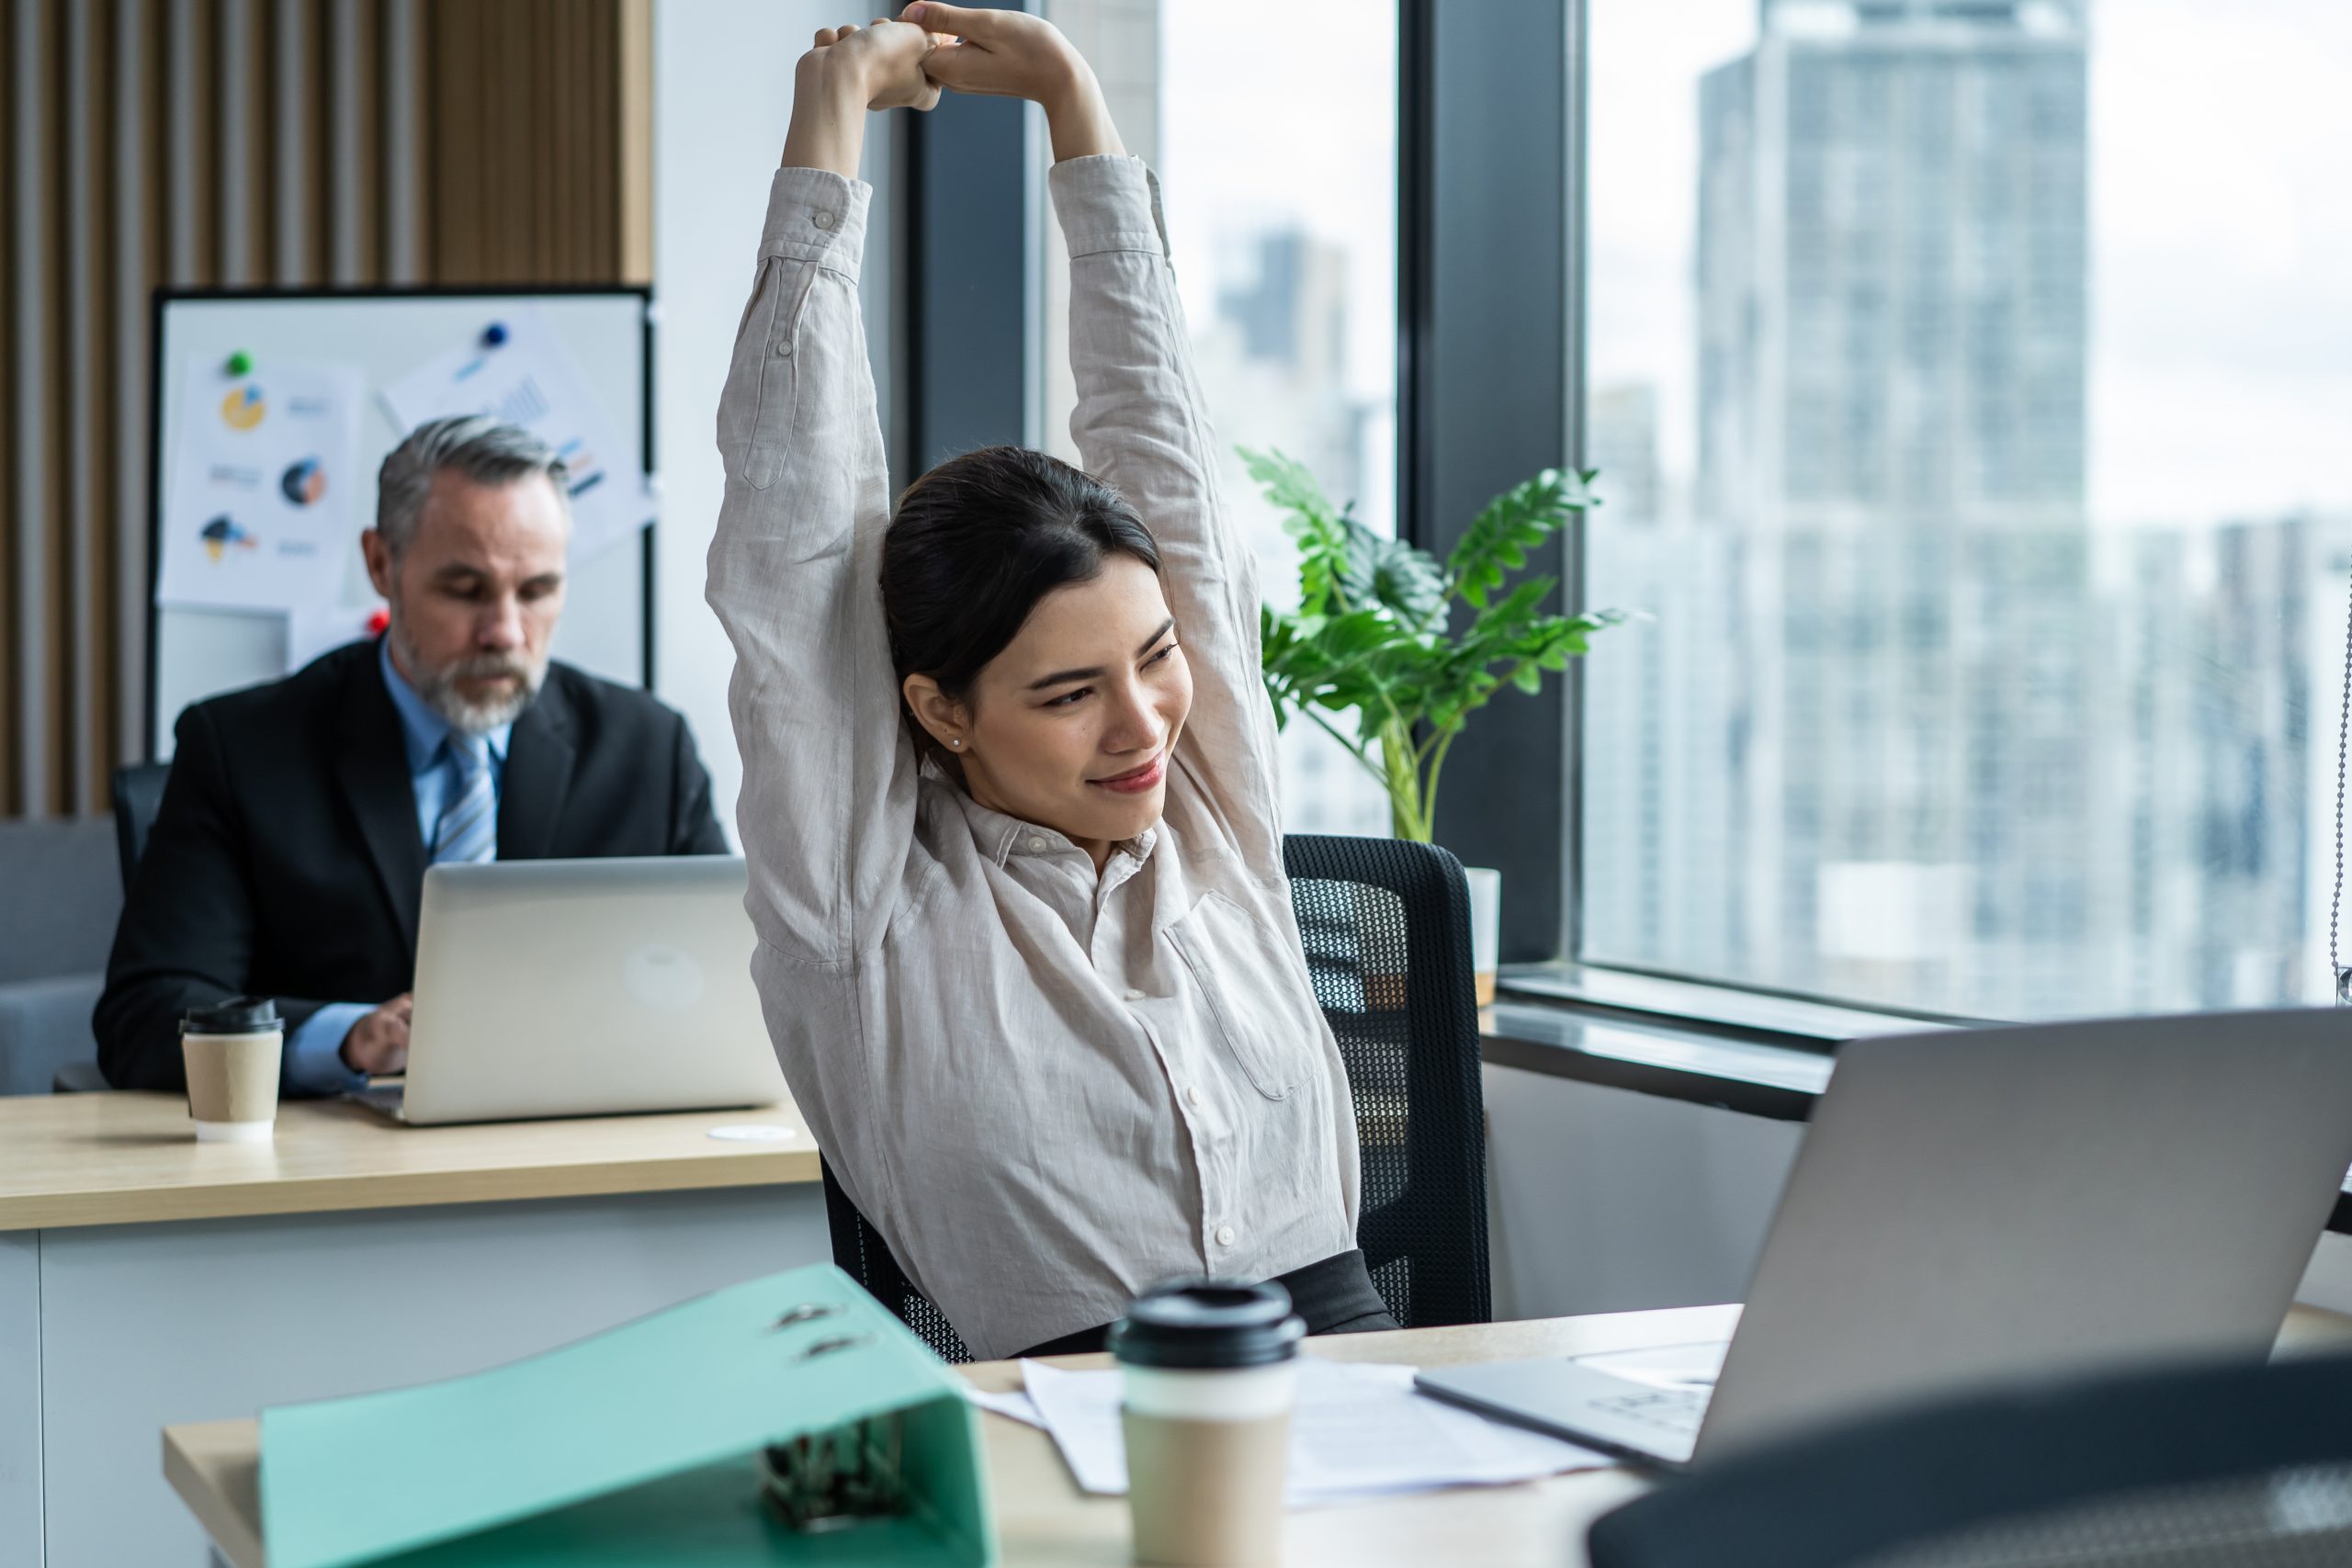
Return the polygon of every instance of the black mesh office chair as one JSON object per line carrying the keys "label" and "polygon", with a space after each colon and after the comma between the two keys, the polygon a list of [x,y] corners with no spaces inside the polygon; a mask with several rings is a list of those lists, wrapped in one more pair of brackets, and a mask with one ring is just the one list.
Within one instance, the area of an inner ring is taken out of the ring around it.
{"label": "black mesh office chair", "polygon": [[1591,1568],[2334,1568],[2352,1559],[2352,1357],[2147,1372],[1925,1406],[1825,1431],[1709,1464],[1595,1521],[1588,1540]]}
{"label": "black mesh office chair", "polygon": [[[1361,1157],[1363,1203],[1357,1235],[1375,1287],[1400,1325],[1419,1326],[1489,1321],[1491,1313],[1485,1199],[1485,1127],[1465,879],[1458,861],[1441,848],[1395,840],[1295,835],[1285,840],[1284,859],[1315,991],[1340,1045],[1353,1095]],[[948,1321],[908,1280],[887,1247],[827,1171],[825,1184],[835,1261],[950,1361],[970,1359]]]}
{"label": "black mesh office chair", "polygon": [[170,772],[170,763],[152,761],[118,766],[113,774],[113,806],[120,871],[124,887],[127,892],[160,806]]}

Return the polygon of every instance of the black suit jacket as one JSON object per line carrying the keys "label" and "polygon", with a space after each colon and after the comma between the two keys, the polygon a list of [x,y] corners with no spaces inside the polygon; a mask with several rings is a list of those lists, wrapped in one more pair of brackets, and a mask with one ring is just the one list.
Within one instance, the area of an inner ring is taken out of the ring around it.
{"label": "black suit jacket", "polygon": [[[104,1074],[119,1089],[179,1089],[185,1083],[176,1024],[186,1009],[243,993],[275,997],[289,1032],[329,1001],[382,1002],[412,987],[422,881],[427,863],[401,727],[372,641],[335,649],[286,680],[193,705],[179,719],[170,782],[127,897],[94,1021]],[[502,778],[496,844],[500,860],[729,852],[712,809],[710,784],[684,718],[649,695],[551,663],[538,698],[514,724]]]}

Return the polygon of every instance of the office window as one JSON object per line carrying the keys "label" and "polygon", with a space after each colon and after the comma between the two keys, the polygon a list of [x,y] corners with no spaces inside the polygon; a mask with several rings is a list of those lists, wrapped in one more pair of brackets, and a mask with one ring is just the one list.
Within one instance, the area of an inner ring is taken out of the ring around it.
{"label": "office window", "polygon": [[1586,960],[1883,1005],[1996,1018],[2324,1000],[2346,576],[2352,562],[2352,9],[2335,0],[1589,0],[1586,448],[1606,502],[1588,533],[1588,597],[1656,616],[1603,640],[1585,669],[1580,954]]}
{"label": "office window", "polygon": [[[1329,14],[1230,0],[1047,0],[1042,9],[1094,63],[1129,151],[1147,159],[1161,177],[1171,250],[1220,455],[1225,499],[1256,548],[1268,597],[1295,596],[1295,553],[1234,449],[1277,447],[1306,463],[1336,501],[1351,501],[1367,525],[1393,534],[1396,512],[1396,29],[1394,10],[1375,7],[1335,28]],[[1388,818],[1382,790],[1338,744],[1302,722],[1283,736],[1285,825],[1293,831],[1385,833]],[[1045,449],[1076,462],[1068,425],[1074,397],[1067,366],[1066,255],[1049,212],[1042,212],[1038,439]]]}

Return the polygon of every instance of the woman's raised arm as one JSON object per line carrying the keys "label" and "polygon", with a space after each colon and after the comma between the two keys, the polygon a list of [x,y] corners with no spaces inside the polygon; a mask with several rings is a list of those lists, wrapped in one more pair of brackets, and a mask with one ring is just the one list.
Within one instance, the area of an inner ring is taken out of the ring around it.
{"label": "woman's raised arm", "polygon": [[1069,350],[1078,399],[1070,427],[1085,469],[1117,487],[1136,508],[1163,547],[1166,589],[1194,682],[1193,705],[1177,761],[1210,796],[1250,866],[1269,878],[1282,875],[1274,722],[1260,672],[1259,600],[1253,557],[1230,526],[1218,494],[1216,449],[1196,378],[1159,213],[1158,186],[1139,161],[1126,157],[1091,68],[1052,25],[1032,16],[919,1],[901,15],[937,34],[959,36],[933,51],[924,70],[950,89],[1029,97],[1046,109],[1056,161],[1048,181],[1070,255]]}
{"label": "woman's raised arm", "polygon": [[707,594],[737,652],[729,705],[745,771],[736,817],[751,874],[750,911],[761,940],[793,960],[831,964],[854,959],[878,939],[905,861],[914,812],[915,766],[898,723],[898,694],[880,611],[875,565],[889,507],[887,470],[857,291],[870,188],[855,178],[868,105],[925,107],[938,96],[919,69],[933,42],[913,28],[887,23],[869,29],[827,29],[799,64],[784,164],[772,183],[752,297],[740,327],[717,423],[727,487],[708,561]]}

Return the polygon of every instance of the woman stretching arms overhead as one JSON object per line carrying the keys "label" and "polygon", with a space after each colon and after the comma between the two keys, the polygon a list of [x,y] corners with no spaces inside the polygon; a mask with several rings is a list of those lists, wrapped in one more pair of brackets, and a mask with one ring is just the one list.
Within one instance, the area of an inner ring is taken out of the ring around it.
{"label": "woman stretching arms overhead", "polygon": [[[1283,869],[1272,716],[1258,678],[1258,597],[1250,556],[1226,517],[1150,175],[1122,149],[1090,69],[1051,25],[1023,14],[918,3],[899,21],[822,31],[797,67],[791,122],[718,422],[727,481],[707,591],[738,653],[729,702],[745,768],[738,822],[751,868],[755,980],[784,1073],[841,1182],[907,1271],[982,1358],[1090,1337],[1152,1281],[1178,1273],[1285,1280],[1313,1331],[1392,1326],[1353,1247],[1359,1190],[1353,1119],[1342,1062],[1313,996]],[[1037,452],[994,446],[946,460],[917,479],[892,508],[856,290],[870,190],[855,178],[867,109],[932,107],[941,86],[1041,103],[1053,140],[1052,195],[1070,255],[1070,346],[1083,472]]]}

